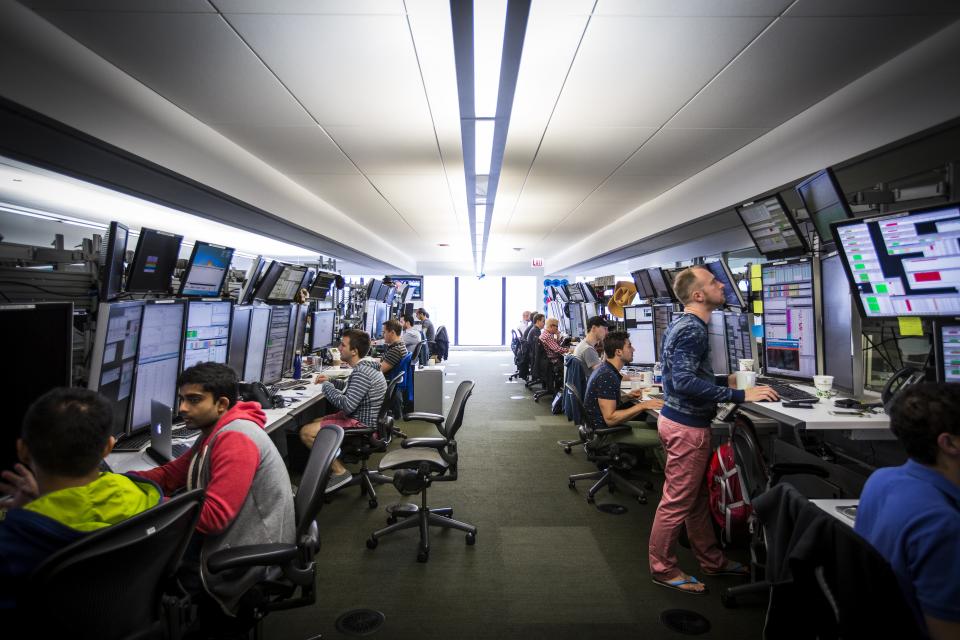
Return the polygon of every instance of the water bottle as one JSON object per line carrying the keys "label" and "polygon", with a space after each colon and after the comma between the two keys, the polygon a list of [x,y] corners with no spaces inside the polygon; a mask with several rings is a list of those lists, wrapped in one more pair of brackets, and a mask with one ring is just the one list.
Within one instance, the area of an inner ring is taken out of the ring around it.
{"label": "water bottle", "polygon": [[301,356],[300,351],[296,351],[294,355],[293,362],[293,378],[297,380],[301,379],[302,375],[302,360]]}
{"label": "water bottle", "polygon": [[663,380],[663,368],[661,362],[656,362],[653,369],[654,384],[662,384]]}

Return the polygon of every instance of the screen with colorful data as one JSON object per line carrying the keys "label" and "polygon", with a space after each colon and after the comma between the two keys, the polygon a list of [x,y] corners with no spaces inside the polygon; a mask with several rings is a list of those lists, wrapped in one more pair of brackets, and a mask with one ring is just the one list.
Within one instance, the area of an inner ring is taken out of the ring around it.
{"label": "screen with colorful data", "polygon": [[937,378],[938,382],[960,383],[960,319],[956,319],[952,322],[936,323],[934,333],[936,345],[937,361]]}
{"label": "screen with colorful data", "polygon": [[779,195],[735,207],[737,212],[760,253],[769,258],[783,258],[804,254],[807,250],[806,243],[796,224]]}
{"label": "screen with colorful data", "polygon": [[817,372],[817,345],[814,303],[813,265],[808,258],[788,261],[762,264],[762,288],[765,366],[768,375],[807,380],[811,380]]}

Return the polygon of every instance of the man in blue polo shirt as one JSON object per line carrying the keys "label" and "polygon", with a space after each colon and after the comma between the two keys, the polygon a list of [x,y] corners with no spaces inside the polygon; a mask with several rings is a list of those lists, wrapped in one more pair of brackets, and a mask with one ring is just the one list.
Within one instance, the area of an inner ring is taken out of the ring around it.
{"label": "man in blue polo shirt", "polygon": [[891,565],[901,584],[905,596],[932,639],[960,638],[960,418],[960,384],[922,384],[909,387],[898,396],[890,410],[891,428],[910,458],[904,465],[880,469],[871,474],[863,490],[854,527]]}

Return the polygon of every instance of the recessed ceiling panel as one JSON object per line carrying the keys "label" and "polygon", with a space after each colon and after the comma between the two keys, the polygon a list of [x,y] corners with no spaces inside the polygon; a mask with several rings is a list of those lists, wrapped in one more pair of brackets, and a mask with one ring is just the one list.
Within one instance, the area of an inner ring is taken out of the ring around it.
{"label": "recessed ceiling panel", "polygon": [[691,176],[711,165],[765,133],[767,129],[676,129],[670,128],[661,130],[643,145],[635,155],[618,171],[618,175],[633,176]]}
{"label": "recessed ceiling panel", "polygon": [[238,124],[218,123],[215,128],[228,137],[281,172],[290,173],[359,174],[357,170],[323,130],[318,125],[285,127],[281,126],[257,126]]}
{"label": "recessed ceiling panel", "polygon": [[215,13],[215,10],[207,0],[53,0],[21,0],[21,3],[35,10],[62,10],[92,12],[97,11],[114,11],[150,13],[154,12],[173,13]]}
{"label": "recessed ceiling panel", "polygon": [[877,0],[845,0],[841,3],[834,0],[800,0],[785,14],[792,17],[813,16],[878,16],[882,15],[893,16],[939,15],[960,14],[960,4],[954,0],[885,0],[881,2]]}
{"label": "recessed ceiling panel", "polygon": [[606,176],[610,174],[657,130],[647,127],[585,127],[569,126],[557,124],[549,128],[538,153],[533,168],[533,173],[541,175],[562,176],[577,176],[586,174]]}
{"label": "recessed ceiling panel", "polygon": [[350,218],[382,238],[405,237],[412,232],[410,228],[377,192],[365,177],[358,175],[289,174],[290,178],[345,214]]}
{"label": "recessed ceiling panel", "polygon": [[595,14],[603,16],[684,17],[716,17],[777,16],[794,0],[725,0],[721,2],[713,0],[599,0]]}
{"label": "recessed ceiling panel", "polygon": [[429,127],[412,127],[398,128],[372,123],[368,126],[334,126],[326,127],[327,132],[365,174],[423,174],[436,175],[443,174],[435,136]]}
{"label": "recessed ceiling panel", "polygon": [[367,14],[404,15],[404,4],[402,0],[210,0],[219,10],[225,13],[289,14]]}

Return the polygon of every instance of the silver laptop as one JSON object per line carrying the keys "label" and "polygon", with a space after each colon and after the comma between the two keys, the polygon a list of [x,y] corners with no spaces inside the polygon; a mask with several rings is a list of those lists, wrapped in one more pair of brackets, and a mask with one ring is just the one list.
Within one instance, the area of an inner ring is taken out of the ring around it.
{"label": "silver laptop", "polygon": [[190,446],[183,444],[173,445],[172,438],[172,408],[160,401],[152,400],[151,407],[150,445],[146,453],[160,464],[164,464],[186,452]]}

